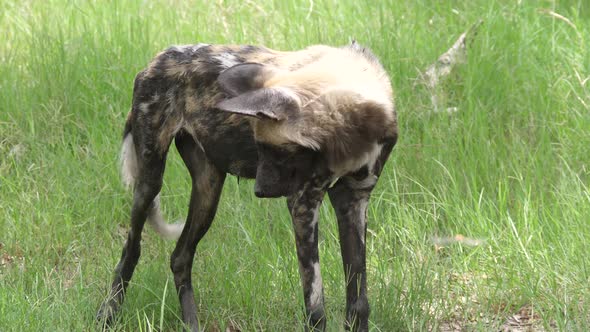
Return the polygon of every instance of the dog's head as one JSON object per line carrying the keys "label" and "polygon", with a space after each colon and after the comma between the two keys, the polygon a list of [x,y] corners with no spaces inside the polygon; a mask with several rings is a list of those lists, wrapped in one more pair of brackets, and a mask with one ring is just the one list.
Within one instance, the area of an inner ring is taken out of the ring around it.
{"label": "dog's head", "polygon": [[218,79],[219,85],[228,97],[216,106],[221,110],[251,117],[259,158],[256,176],[255,192],[258,197],[271,197],[288,196],[319,171],[328,172],[337,177],[353,172],[366,165],[370,167],[377,157],[383,140],[396,134],[397,130],[390,83],[385,71],[372,55],[368,56],[365,51],[354,44],[350,47],[341,49],[326,48],[325,53],[295,70],[285,70],[278,66],[254,63],[239,64],[222,72]]}

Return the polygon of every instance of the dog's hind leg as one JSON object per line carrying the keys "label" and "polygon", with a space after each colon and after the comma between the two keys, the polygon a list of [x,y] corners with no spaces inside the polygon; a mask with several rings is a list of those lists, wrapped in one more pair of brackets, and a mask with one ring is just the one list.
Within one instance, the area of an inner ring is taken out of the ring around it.
{"label": "dog's hind leg", "polygon": [[196,246],[208,230],[214,218],[225,177],[225,173],[217,169],[207,158],[201,146],[190,136],[184,133],[180,133],[176,137],[175,142],[178,150],[192,178],[192,190],[187,220],[182,233],[172,254],[170,264],[181,306],[183,322],[190,331],[198,331],[198,321],[196,313],[197,310],[192,286],[191,273]]}
{"label": "dog's hind leg", "polygon": [[123,248],[120,260],[115,269],[113,280],[108,298],[104,301],[98,313],[98,319],[107,324],[111,324],[123,301],[127,287],[140,256],[140,247],[141,235],[145,221],[152,209],[156,208],[154,200],[161,190],[167,152],[170,140],[164,149],[156,148],[152,142],[156,142],[147,136],[156,131],[148,130],[146,126],[138,126],[141,130],[127,130],[122,149],[129,148],[134,159],[134,194],[131,215],[131,225],[126,242]]}

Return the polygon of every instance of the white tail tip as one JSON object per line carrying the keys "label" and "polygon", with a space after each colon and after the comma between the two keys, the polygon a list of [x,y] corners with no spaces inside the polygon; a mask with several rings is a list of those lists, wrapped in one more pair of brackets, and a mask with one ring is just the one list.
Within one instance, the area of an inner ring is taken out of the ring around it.
{"label": "white tail tip", "polygon": [[[120,156],[120,161],[122,181],[128,189],[134,187],[138,172],[138,162],[132,135],[127,133],[123,141]],[[154,204],[150,209],[147,219],[147,221],[159,235],[166,239],[177,240],[180,236],[184,227],[184,223],[167,224],[160,210],[160,195],[158,194],[154,200]]]}
{"label": "white tail tip", "polygon": [[123,182],[127,188],[133,187],[138,173],[138,168],[137,157],[133,140],[133,136],[129,133],[124,138],[120,154],[120,158],[121,176]]}
{"label": "white tail tip", "polygon": [[166,239],[173,240],[177,240],[180,236],[184,227],[184,223],[180,223],[168,224],[165,220],[161,212],[160,207],[160,195],[158,194],[154,200],[154,204],[150,210],[147,220],[154,230],[162,237]]}

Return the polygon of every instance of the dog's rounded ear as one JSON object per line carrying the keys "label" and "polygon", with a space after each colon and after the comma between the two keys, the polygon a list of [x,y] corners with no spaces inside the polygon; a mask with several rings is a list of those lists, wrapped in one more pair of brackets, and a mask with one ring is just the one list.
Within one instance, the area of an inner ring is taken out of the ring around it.
{"label": "dog's rounded ear", "polygon": [[228,112],[255,117],[261,119],[269,119],[277,121],[286,119],[291,115],[296,114],[299,110],[299,104],[298,99],[294,92],[287,88],[278,88],[264,87],[266,81],[278,74],[277,70],[259,63],[244,63],[229,68],[220,74],[217,81],[220,87],[230,98],[222,101],[215,106],[219,109]]}
{"label": "dog's rounded ear", "polygon": [[223,92],[232,97],[262,88],[268,79],[275,75],[274,70],[264,65],[257,63],[242,63],[229,68],[222,72],[218,77],[217,81]]}
{"label": "dog's rounded ear", "polygon": [[241,94],[233,98],[227,99],[222,101],[215,106],[219,109],[228,112],[255,117],[259,119],[269,119],[277,121],[284,120],[290,116],[295,115],[299,112],[300,107],[297,98],[293,93],[281,88],[263,88]]}

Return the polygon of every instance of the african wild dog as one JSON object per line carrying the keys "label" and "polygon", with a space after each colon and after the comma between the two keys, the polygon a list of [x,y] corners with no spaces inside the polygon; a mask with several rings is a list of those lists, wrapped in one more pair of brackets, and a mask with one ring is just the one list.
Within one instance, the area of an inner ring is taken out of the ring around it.
{"label": "african wild dog", "polygon": [[[99,311],[99,319],[111,323],[123,301],[125,292],[139,258],[141,234],[146,218],[162,236],[179,239],[171,257],[171,268],[181,305],[183,321],[190,330],[199,330],[191,278],[191,271],[196,247],[212,223],[226,174],[255,179],[255,194],[259,197],[285,197],[293,222],[308,328],[325,330],[323,290],[318,253],[318,209],[327,191],[337,216],[342,257],[346,279],[346,329],[366,331],[368,327],[369,306],[367,301],[365,253],[366,211],[370,194],[397,139],[397,123],[389,77],[377,59],[369,50],[354,43],[344,47],[313,46],[300,51],[284,52],[253,46],[222,46],[202,44],[169,48],[155,57],[148,67],[137,75],[134,85],[132,108],[125,126],[121,157],[124,181],[135,188],[130,231],[117,267],[109,296]],[[168,149],[173,140],[192,178],[192,192],[186,225],[165,224],[159,210],[159,197]]]}

